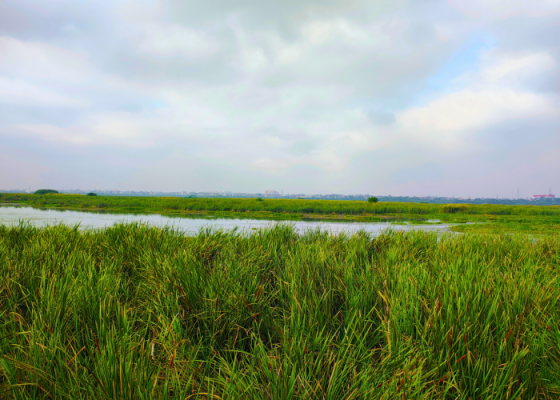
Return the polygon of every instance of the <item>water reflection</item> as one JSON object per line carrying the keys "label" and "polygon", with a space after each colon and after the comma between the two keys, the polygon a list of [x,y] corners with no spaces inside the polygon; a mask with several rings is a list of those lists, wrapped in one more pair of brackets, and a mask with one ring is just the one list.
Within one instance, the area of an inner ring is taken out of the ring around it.
{"label": "water reflection", "polygon": [[[229,218],[198,216],[189,216],[189,218],[164,216],[155,214],[94,213],[69,210],[37,209],[30,207],[23,207],[12,204],[4,204],[0,209],[0,224],[9,225],[16,225],[23,221],[28,222],[35,226],[41,227],[50,226],[62,223],[71,226],[79,225],[81,229],[96,229],[108,227],[119,222],[140,222],[159,227],[170,226],[191,235],[198,233],[200,229],[207,229],[207,228],[228,230],[236,228],[247,231],[260,228],[269,227],[279,222],[274,220]],[[351,233],[361,230],[377,235],[389,228],[395,231],[421,230],[425,231],[448,232],[450,225],[435,221],[431,224],[423,223],[415,226],[413,222],[396,224],[389,222],[356,222],[334,221],[308,221],[293,221],[283,222],[293,225],[298,232],[302,233],[308,230],[319,228],[334,233],[346,232]]]}

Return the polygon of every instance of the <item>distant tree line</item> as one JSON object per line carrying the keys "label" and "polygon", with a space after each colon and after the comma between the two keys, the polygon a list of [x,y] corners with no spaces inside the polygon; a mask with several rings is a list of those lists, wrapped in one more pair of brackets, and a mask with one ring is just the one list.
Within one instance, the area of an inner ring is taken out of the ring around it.
{"label": "distant tree line", "polygon": [[[49,189],[41,189],[36,191],[33,193],[37,195],[56,194],[60,194],[59,193],[57,190]],[[88,196],[97,196],[97,194],[92,192],[85,194]]]}
{"label": "distant tree line", "polygon": [[36,191],[33,193],[39,195],[52,194],[56,194],[60,193],[56,190],[50,189],[41,189]]}

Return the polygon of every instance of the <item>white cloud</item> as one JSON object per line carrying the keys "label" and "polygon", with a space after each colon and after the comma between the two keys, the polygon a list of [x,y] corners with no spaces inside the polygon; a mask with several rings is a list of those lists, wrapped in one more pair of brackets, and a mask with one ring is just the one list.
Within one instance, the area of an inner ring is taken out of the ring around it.
{"label": "white cloud", "polygon": [[26,42],[9,37],[0,37],[0,74],[6,77],[11,77],[42,78],[52,80],[68,82],[79,82],[89,77],[92,73],[90,65],[85,55],[76,53],[59,47],[37,42]]}
{"label": "white cloud", "polygon": [[[308,191],[340,191],[348,189],[350,180],[363,193],[373,184],[381,193],[393,173],[404,165],[412,169],[429,161],[439,165],[466,156],[468,148],[476,148],[481,134],[499,136],[498,127],[518,119],[530,120],[529,127],[545,121],[547,130],[559,125],[557,87],[558,53],[550,29],[541,27],[540,14],[550,25],[559,2],[489,1],[415,2],[330,1],[325,3],[303,1],[288,7],[285,3],[231,1],[177,2],[161,0],[112,6],[85,1],[92,12],[85,16],[72,7],[38,8],[39,0],[21,0],[28,8],[26,15],[11,15],[0,1],[0,90],[0,138],[23,147],[35,142],[50,148],[53,162],[69,153],[91,154],[92,159],[135,157],[140,164],[146,155],[174,152],[174,157],[159,164],[177,170],[197,166],[184,160],[193,157],[213,166],[216,176],[223,172],[238,190],[257,190],[250,183],[274,172],[274,179],[285,177],[285,190],[290,182],[305,182],[301,170],[310,171],[325,182],[309,181],[300,187]],[[482,35],[497,46],[473,55],[471,43]],[[174,179],[152,175],[146,186],[174,189]],[[216,181],[203,169],[193,174],[211,190]],[[444,89],[429,86],[444,68]],[[452,75],[454,69],[471,71],[458,79]],[[95,181],[115,179],[112,175],[95,176]],[[502,156],[506,153],[497,145],[493,151]],[[544,148],[555,149],[549,137]],[[233,169],[246,173],[243,177],[233,175]],[[515,15],[515,23],[503,20]]]}
{"label": "white cloud", "polygon": [[487,66],[481,71],[481,77],[490,82],[498,81],[503,79],[522,78],[533,76],[556,67],[556,63],[553,57],[545,52],[529,53],[523,52],[519,53],[506,53],[494,50],[482,53],[482,63]]}
{"label": "white cloud", "polygon": [[257,158],[250,163],[252,167],[257,170],[262,170],[274,173],[278,173],[283,171],[291,165],[290,163],[284,160],[267,158]]}
{"label": "white cloud", "polygon": [[352,43],[369,41],[370,37],[367,32],[362,29],[357,25],[354,25],[343,19],[339,18],[332,20],[315,20],[305,23],[301,28],[304,40],[311,45],[321,45],[330,40],[338,40],[342,39]]}
{"label": "white cloud", "polygon": [[267,62],[267,58],[263,50],[259,48],[255,47],[249,47],[247,48],[243,48],[242,53],[242,58],[244,62],[245,67],[251,69],[257,69],[266,66]]}
{"label": "white cloud", "polygon": [[450,4],[457,9],[469,16],[480,18],[495,18],[504,19],[523,16],[536,17],[540,17],[560,12],[560,0],[534,0],[530,1],[522,0],[466,0],[451,0]]}
{"label": "white cloud", "polygon": [[152,147],[157,143],[157,139],[150,131],[150,124],[145,121],[139,121],[132,116],[120,115],[100,115],[81,125],[61,126],[42,124],[20,124],[9,126],[3,130],[9,130],[14,134],[54,142],[58,144],[68,144],[78,146],[109,146],[119,148],[129,148],[134,149]]}
{"label": "white cloud", "polygon": [[0,103],[12,105],[31,105],[35,106],[39,105],[45,107],[77,107],[87,105],[86,101],[77,97],[66,96],[55,91],[41,88],[21,80],[12,80],[0,77]]}
{"label": "white cloud", "polygon": [[151,23],[140,26],[139,38],[137,40],[137,47],[140,52],[159,57],[184,57],[188,59],[200,59],[208,57],[219,51],[221,46],[219,41],[202,31],[188,28],[177,24],[161,24]]}
{"label": "white cloud", "polygon": [[406,109],[397,114],[397,125],[394,129],[404,136],[419,141],[446,148],[463,146],[469,134],[508,121],[527,118],[559,117],[560,113],[559,99],[554,95],[527,90],[512,85],[513,81],[523,82],[555,67],[555,59],[545,52],[504,52],[497,49],[481,51],[481,69],[477,72],[469,72],[456,80],[467,86],[454,92],[442,92],[426,105]]}
{"label": "white cloud", "polygon": [[508,120],[520,118],[535,117],[558,114],[558,109],[551,99],[542,95],[531,93],[520,93],[506,89],[473,91],[468,89],[462,91],[445,95],[423,107],[412,108],[401,113],[397,116],[397,122],[404,135],[412,137],[416,140],[429,142],[435,145],[451,145],[462,139],[461,134],[472,132],[478,128],[482,128]]}
{"label": "white cloud", "polygon": [[93,144],[91,139],[88,137],[88,133],[82,126],[63,127],[59,127],[51,125],[41,124],[35,124],[31,125],[22,125],[8,126],[7,128],[14,133],[19,135],[30,136],[36,139],[41,139],[49,141],[55,141],[61,143],[68,143],[76,145],[86,145]]}
{"label": "white cloud", "polygon": [[49,165],[43,162],[37,160],[37,155],[29,152],[10,152],[5,148],[0,148],[0,189],[5,190],[16,189],[14,188],[23,189],[33,185],[34,188],[42,184],[44,178],[49,175],[51,169]]}

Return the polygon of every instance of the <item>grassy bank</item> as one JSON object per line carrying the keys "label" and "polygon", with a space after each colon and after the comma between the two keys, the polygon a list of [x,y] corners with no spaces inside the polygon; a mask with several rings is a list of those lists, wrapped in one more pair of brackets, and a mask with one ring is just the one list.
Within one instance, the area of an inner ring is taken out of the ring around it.
{"label": "grassy bank", "polygon": [[205,232],[188,238],[174,232],[141,226],[121,225],[99,232],[84,232],[60,226],[47,229],[0,227],[0,391],[2,398],[104,399],[459,399],[554,399],[560,397],[560,242],[554,237],[533,241],[523,237],[470,235],[440,238],[426,233],[387,234],[373,239],[362,233],[351,237],[327,235],[315,232],[300,237],[288,226],[246,235]]}
{"label": "grassy bank", "polygon": [[70,209],[102,209],[114,211],[146,212],[178,214],[191,212],[212,213],[278,213],[299,216],[303,214],[359,216],[364,215],[435,215],[439,214],[456,215],[533,216],[560,216],[560,206],[529,206],[452,204],[448,205],[413,203],[392,203],[388,202],[370,203],[363,201],[307,200],[280,199],[198,198],[152,197],[100,196],[88,197],[90,196],[61,194],[47,195],[17,194],[1,194],[0,201],[7,202],[25,203],[38,207],[58,207]]}
{"label": "grassy bank", "polygon": [[171,197],[140,197],[61,195],[1,194],[0,202],[10,202],[26,204],[39,208],[67,209],[96,212],[153,213],[174,216],[187,216],[206,215],[243,218],[261,218],[277,220],[326,219],[353,221],[377,221],[389,218],[399,218],[415,220],[437,219],[446,222],[456,223],[473,222],[485,222],[485,224],[459,226],[453,229],[460,232],[508,233],[513,232],[537,235],[556,235],[560,230],[560,207],[554,206],[467,205],[457,204],[442,205],[436,204],[404,203],[370,203],[357,201],[264,199],[175,198]]}

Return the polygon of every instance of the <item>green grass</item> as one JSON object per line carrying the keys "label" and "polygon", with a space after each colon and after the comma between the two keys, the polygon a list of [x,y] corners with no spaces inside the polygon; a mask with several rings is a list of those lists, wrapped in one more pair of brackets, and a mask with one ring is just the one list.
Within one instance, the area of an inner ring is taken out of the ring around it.
{"label": "green grass", "polygon": [[0,194],[0,202],[25,204],[38,208],[68,209],[97,212],[140,213],[154,213],[172,216],[193,216],[204,215],[241,218],[256,218],[276,220],[291,220],[314,219],[371,222],[389,219],[410,220],[422,223],[430,219],[436,219],[448,223],[483,222],[485,224],[465,225],[452,229],[458,232],[476,232],[492,234],[500,234],[516,232],[524,234],[540,235],[557,235],[560,227],[560,206],[469,205],[465,204],[451,204],[447,205],[412,203],[391,203],[387,202],[373,203],[357,201],[305,200],[277,199],[247,199],[148,197],[92,196],[56,194],[52,195],[8,194]]}
{"label": "green grass", "polygon": [[521,206],[499,205],[471,205],[455,204],[447,205],[412,203],[391,203],[387,202],[373,203],[358,201],[310,200],[277,199],[201,198],[152,197],[102,196],[93,197],[80,195],[50,195],[2,194],[0,201],[9,202],[19,202],[37,206],[89,209],[100,209],[120,211],[154,212],[163,213],[214,212],[238,213],[253,212],[284,213],[297,215],[302,214],[314,214],[327,215],[331,214],[356,215],[434,215],[438,214],[453,215],[486,215],[509,216],[513,215],[534,216],[560,216],[560,206]]}
{"label": "green grass", "polygon": [[16,399],[471,399],[558,399],[560,395],[560,241],[554,236],[534,240],[523,236],[464,235],[439,237],[425,233],[389,233],[373,238],[363,233],[334,236],[316,231],[300,236],[287,225],[243,235],[235,232],[202,232],[196,237],[186,237],[177,232],[136,225],[118,225],[102,231],[82,231],[62,226],[40,229],[24,225],[13,228],[0,226],[0,397]]}

